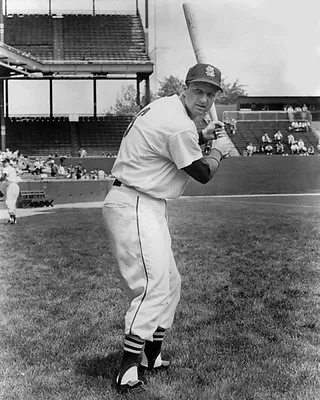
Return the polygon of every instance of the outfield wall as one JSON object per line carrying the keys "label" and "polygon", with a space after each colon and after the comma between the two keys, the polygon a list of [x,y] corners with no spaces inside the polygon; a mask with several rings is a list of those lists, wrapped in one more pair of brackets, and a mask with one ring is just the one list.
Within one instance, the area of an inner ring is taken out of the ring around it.
{"label": "outfield wall", "polygon": [[[289,156],[285,157],[272,155],[274,156],[231,157],[223,161],[215,177],[208,183],[203,185],[191,179],[183,195],[192,196],[223,195],[256,194],[271,194],[320,193],[320,156]],[[62,204],[66,203],[99,201],[103,200],[112,184],[112,179],[103,180],[81,181],[56,179],[49,180],[27,181],[20,183],[21,190],[34,190],[45,189],[49,197],[54,198],[54,204]],[[105,171],[109,172],[114,160],[106,158],[103,166]],[[82,161],[90,161],[89,158]]]}

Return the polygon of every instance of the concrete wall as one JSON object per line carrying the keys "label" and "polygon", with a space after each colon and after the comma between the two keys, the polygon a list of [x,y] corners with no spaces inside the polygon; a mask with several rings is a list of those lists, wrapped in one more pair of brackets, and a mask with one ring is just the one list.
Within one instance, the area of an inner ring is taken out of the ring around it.
{"label": "concrete wall", "polygon": [[[264,156],[242,157],[231,157],[223,161],[215,177],[207,184],[203,185],[191,179],[184,193],[187,196],[258,194],[270,194],[313,193],[320,192],[320,156],[313,156]],[[51,180],[44,181],[21,182],[21,190],[35,190],[44,189],[48,196],[55,199],[54,204],[60,204],[76,202],[102,201],[106,195],[112,184],[112,180],[95,181]],[[110,168],[110,159],[100,159],[105,161],[107,165],[104,169]]]}

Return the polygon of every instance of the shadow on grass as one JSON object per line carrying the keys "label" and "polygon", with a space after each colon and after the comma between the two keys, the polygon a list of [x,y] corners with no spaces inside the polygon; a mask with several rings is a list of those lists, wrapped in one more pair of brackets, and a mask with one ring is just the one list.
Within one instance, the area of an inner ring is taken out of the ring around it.
{"label": "shadow on grass", "polygon": [[83,357],[76,362],[75,370],[75,374],[84,376],[88,379],[99,378],[103,378],[112,381],[114,381],[117,371],[117,367],[121,358],[121,352],[116,352],[110,354],[106,356],[98,356],[91,358]]}
{"label": "shadow on grass", "polygon": [[[84,378],[90,386],[95,385],[96,390],[101,389],[104,391],[106,382],[102,383],[101,379],[107,381],[114,393],[109,392],[113,399],[121,398],[133,400],[164,400],[164,398],[159,395],[152,392],[152,390],[144,385],[142,389],[129,393],[121,393],[120,394],[115,382],[118,371],[118,367],[120,364],[120,360],[122,356],[122,351],[113,353],[106,356],[98,356],[91,358],[83,357],[76,362],[75,370],[75,374]],[[147,381],[146,377],[144,377],[145,384]]]}

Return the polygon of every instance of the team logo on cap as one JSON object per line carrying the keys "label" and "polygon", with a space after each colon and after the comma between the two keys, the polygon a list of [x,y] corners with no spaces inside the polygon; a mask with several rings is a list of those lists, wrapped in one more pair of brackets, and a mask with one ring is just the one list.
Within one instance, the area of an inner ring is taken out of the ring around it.
{"label": "team logo on cap", "polygon": [[207,76],[211,77],[212,78],[216,77],[215,76],[215,71],[213,66],[209,65],[206,68],[206,72]]}

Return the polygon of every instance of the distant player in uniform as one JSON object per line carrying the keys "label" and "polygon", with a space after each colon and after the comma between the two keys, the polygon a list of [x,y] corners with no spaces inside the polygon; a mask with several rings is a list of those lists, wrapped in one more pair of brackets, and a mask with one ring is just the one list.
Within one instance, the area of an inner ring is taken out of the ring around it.
{"label": "distant player in uniform", "polygon": [[22,179],[18,176],[16,168],[11,164],[9,158],[6,158],[2,161],[3,167],[0,177],[0,181],[4,183],[5,199],[5,203],[8,210],[9,216],[8,223],[12,224],[16,224],[17,220],[16,215],[16,205],[20,190],[19,189],[19,183]]}
{"label": "distant player in uniform", "polygon": [[[180,297],[181,278],[177,269],[171,247],[171,239],[167,222],[167,206],[166,199],[174,199],[181,196],[190,177],[204,184],[214,176],[222,159],[230,153],[231,145],[221,122],[210,122],[199,134],[193,120],[211,110],[216,95],[221,89],[221,73],[217,68],[209,64],[197,64],[189,69],[182,94],[161,98],[149,104],[137,114],[125,133],[112,171],[115,181],[105,200],[103,207],[103,215],[112,251],[119,269],[123,284],[130,301],[130,305],[125,317],[124,346],[122,360],[116,382],[121,391],[135,389],[143,383],[138,377],[138,367],[153,370],[169,367],[169,362],[161,358],[161,346],[167,329],[171,327]],[[201,145],[213,138],[211,153],[204,157]]]}

